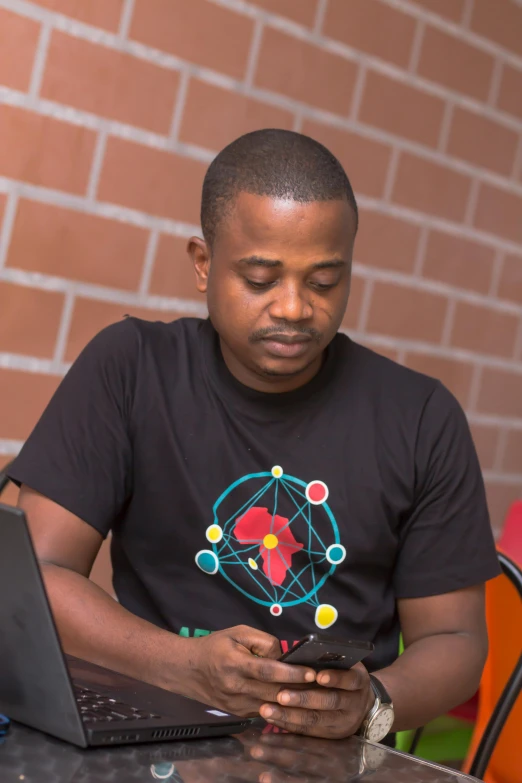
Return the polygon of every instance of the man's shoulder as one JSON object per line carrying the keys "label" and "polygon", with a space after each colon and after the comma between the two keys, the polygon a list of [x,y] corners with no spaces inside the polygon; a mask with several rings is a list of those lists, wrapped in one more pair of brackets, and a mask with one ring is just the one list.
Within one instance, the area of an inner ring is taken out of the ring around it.
{"label": "man's shoulder", "polygon": [[380,353],[352,340],[344,335],[339,335],[340,339],[341,354],[348,374],[355,374],[363,384],[367,386],[369,391],[373,389],[379,392],[386,391],[388,397],[395,394],[404,395],[410,399],[414,396],[426,399],[442,384],[435,378],[407,367]]}
{"label": "man's shoulder", "polygon": [[123,319],[104,328],[95,336],[89,345],[91,350],[109,358],[136,358],[142,349],[156,351],[167,345],[195,342],[198,338],[199,332],[204,321],[199,318],[184,317],[169,321],[152,321],[126,315]]}

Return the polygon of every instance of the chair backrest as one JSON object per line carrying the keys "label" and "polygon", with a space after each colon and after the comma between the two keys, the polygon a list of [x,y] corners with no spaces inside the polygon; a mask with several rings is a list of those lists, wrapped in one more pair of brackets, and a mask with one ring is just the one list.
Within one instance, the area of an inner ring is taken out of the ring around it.
{"label": "chair backrest", "polygon": [[500,551],[499,560],[504,573],[486,585],[486,609],[490,648],[480,687],[479,710],[469,754],[464,766],[465,770],[488,783],[520,783],[522,766],[522,743],[521,738],[522,716],[522,699],[521,695],[522,679],[522,568]]}

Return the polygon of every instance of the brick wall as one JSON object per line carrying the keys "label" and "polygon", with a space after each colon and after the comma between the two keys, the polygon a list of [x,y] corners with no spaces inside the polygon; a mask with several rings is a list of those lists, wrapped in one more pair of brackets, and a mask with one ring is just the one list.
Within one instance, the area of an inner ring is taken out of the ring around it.
{"label": "brick wall", "polygon": [[0,462],[16,453],[65,371],[87,340],[102,327],[129,312],[151,319],[205,313],[204,301],[196,294],[183,240],[198,229],[199,192],[205,168],[222,145],[249,130],[270,125],[301,130],[323,141],[338,155],[351,177],[361,206],[361,229],[355,252],[353,292],[344,325],[355,338],[409,366],[440,377],[457,396],[469,415],[484,471],[494,526],[498,529],[508,504],[522,489],[522,5],[518,0],[75,0],[0,0]]}

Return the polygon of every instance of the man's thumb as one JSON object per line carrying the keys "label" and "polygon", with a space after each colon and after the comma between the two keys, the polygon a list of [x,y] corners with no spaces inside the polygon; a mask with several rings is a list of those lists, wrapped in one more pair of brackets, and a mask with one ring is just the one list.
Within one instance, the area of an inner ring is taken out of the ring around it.
{"label": "man's thumb", "polygon": [[277,638],[259,630],[243,626],[240,628],[236,640],[245,647],[253,654],[260,657],[275,659],[279,658],[282,654],[280,644]]}

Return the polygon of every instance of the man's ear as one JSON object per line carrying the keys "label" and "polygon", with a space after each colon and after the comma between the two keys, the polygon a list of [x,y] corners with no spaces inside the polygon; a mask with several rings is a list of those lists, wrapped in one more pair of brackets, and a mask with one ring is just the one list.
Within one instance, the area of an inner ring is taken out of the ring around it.
{"label": "man's ear", "polygon": [[196,286],[198,291],[202,293],[206,293],[208,284],[208,279],[211,257],[210,250],[203,239],[196,237],[191,237],[188,242],[187,246],[187,250],[191,258],[194,265],[196,277]]}

